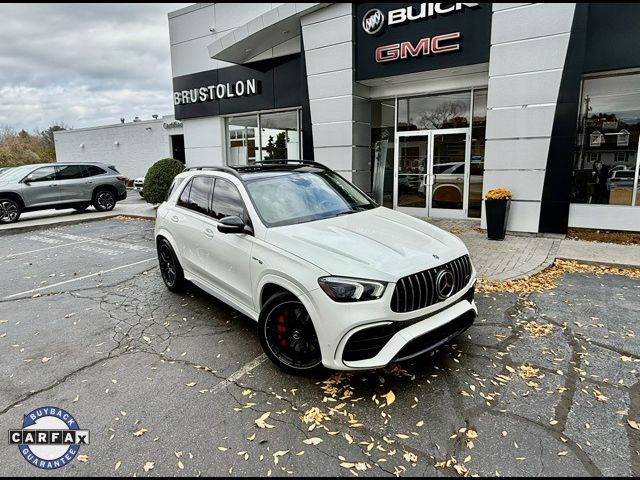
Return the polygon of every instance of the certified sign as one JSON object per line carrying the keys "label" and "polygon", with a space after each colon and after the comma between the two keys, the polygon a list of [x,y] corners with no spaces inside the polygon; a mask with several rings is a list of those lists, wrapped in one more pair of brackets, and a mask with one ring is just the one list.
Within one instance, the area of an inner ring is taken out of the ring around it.
{"label": "certified sign", "polygon": [[21,429],[9,431],[9,445],[17,445],[21,454],[27,462],[41,469],[51,470],[63,467],[72,461],[78,453],[80,446],[89,444],[89,431],[80,429],[74,417],[64,410],[54,407],[41,407],[23,416],[23,424]]}

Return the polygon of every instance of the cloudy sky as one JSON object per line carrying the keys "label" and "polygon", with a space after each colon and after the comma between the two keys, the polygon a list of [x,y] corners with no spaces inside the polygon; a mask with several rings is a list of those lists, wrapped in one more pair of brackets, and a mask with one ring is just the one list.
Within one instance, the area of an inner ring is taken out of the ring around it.
{"label": "cloudy sky", "polygon": [[0,127],[9,126],[18,129],[43,129],[54,123],[62,122],[75,128],[119,122],[121,116],[131,121],[136,115],[149,120],[152,114],[172,114],[170,56],[167,13],[189,4],[0,4],[0,16],[2,23],[0,30]]}

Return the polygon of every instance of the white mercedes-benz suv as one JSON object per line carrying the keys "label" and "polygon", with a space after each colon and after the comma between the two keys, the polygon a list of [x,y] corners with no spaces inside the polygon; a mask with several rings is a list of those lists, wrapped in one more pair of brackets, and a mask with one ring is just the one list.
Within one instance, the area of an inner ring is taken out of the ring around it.
{"label": "white mercedes-benz suv", "polygon": [[258,337],[268,357],[285,371],[302,374],[325,367],[342,370],[375,368],[423,354],[454,338],[471,326],[477,314],[474,298],[475,272],[464,244],[455,236],[418,219],[377,205],[366,194],[324,165],[307,161],[267,161],[244,167],[194,167],[176,176],[165,201],[158,207],[155,234],[162,279],[170,290],[178,291],[189,281],[258,322]]}

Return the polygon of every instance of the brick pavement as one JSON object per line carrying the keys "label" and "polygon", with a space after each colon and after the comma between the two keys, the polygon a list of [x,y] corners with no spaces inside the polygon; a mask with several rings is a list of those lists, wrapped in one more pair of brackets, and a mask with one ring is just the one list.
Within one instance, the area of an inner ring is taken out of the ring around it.
{"label": "brick pavement", "polygon": [[473,262],[479,277],[489,279],[501,281],[520,278],[534,274],[550,266],[555,259],[562,240],[558,237],[551,237],[522,234],[507,235],[504,241],[494,241],[488,240],[485,231],[480,230],[480,222],[471,220],[431,219],[423,219],[441,228],[447,230],[461,238],[469,250]]}

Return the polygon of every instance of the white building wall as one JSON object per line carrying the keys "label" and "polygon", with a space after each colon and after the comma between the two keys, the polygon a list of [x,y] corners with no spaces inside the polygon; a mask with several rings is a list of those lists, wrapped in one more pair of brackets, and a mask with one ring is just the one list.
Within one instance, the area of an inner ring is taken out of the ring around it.
{"label": "white building wall", "polygon": [[171,156],[169,135],[182,133],[180,128],[167,129],[163,128],[163,123],[173,121],[173,116],[154,120],[110,125],[91,128],[84,128],[55,132],[54,137],[57,162],[101,162],[114,165],[124,175],[130,178],[143,177],[151,165],[158,160]]}
{"label": "white building wall", "polygon": [[188,119],[184,120],[185,151],[186,167],[209,165],[217,165],[222,166],[226,164],[225,121],[224,117],[203,117],[205,118]]}
{"label": "white building wall", "polygon": [[[508,230],[531,232],[538,232],[541,199],[554,116],[575,8],[575,4],[539,4],[516,3],[493,5],[489,75],[485,167],[483,194],[495,187],[507,187],[514,193],[509,216]],[[486,228],[486,219],[483,211],[482,226]]]}
{"label": "white building wall", "polygon": [[229,33],[236,28],[282,4],[278,3],[200,3],[169,13],[169,25],[172,71],[174,77],[231,66],[229,63],[210,58],[208,52],[208,46],[213,42]]}
{"label": "white building wall", "polygon": [[359,94],[362,87],[354,82],[353,45],[353,12],[351,3],[340,3],[331,5],[301,18],[303,43],[305,50],[306,65],[314,148],[314,159],[334,169],[366,191],[370,190],[370,109],[368,100]]}
{"label": "white building wall", "polygon": [[[208,52],[208,46],[217,39],[226,35],[238,27],[282,4],[278,3],[199,3],[168,14],[169,25],[172,71],[174,77],[232,66],[232,64],[210,58]],[[206,117],[199,119],[187,119],[183,120],[185,140],[185,158],[187,166],[210,165],[224,165],[226,161],[225,121],[223,117]],[[285,44],[285,53],[289,53]]]}

